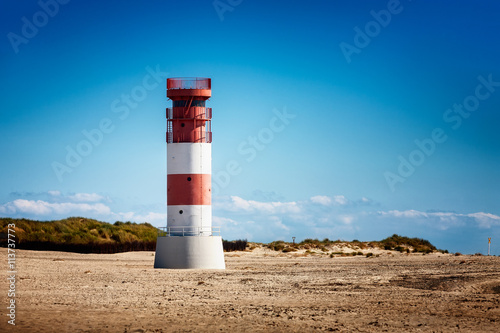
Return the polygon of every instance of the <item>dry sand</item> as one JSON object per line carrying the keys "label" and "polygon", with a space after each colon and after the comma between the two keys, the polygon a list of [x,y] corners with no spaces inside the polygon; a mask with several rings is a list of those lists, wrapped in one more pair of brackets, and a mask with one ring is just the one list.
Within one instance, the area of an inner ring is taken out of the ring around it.
{"label": "dry sand", "polygon": [[[308,331],[377,332],[500,332],[500,257],[405,254],[383,252],[379,257],[341,257],[331,258],[326,255],[297,253],[281,253],[259,248],[251,252],[226,253],[227,270],[223,271],[191,270],[153,270],[154,252],[139,252],[103,255],[19,250],[17,254],[16,327],[7,324],[6,308],[7,296],[6,269],[2,269],[0,332],[196,332],[200,331],[245,332],[304,332]],[[1,254],[6,267],[7,250],[2,247]]]}

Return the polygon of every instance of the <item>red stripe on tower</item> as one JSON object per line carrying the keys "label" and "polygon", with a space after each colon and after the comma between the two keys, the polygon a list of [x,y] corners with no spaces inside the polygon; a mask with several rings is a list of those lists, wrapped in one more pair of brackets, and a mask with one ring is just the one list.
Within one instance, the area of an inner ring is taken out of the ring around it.
{"label": "red stripe on tower", "polygon": [[210,187],[211,183],[211,174],[172,174],[167,176],[167,205],[211,205],[211,191]]}

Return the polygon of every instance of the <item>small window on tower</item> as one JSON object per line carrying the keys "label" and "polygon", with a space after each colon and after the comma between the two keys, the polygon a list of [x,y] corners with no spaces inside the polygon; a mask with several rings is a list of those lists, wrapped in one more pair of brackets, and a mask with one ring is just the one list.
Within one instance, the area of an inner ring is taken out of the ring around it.
{"label": "small window on tower", "polygon": [[187,180],[190,181],[192,180],[191,177],[187,177]]}
{"label": "small window on tower", "polygon": [[183,214],[183,210],[179,210],[179,214]]}

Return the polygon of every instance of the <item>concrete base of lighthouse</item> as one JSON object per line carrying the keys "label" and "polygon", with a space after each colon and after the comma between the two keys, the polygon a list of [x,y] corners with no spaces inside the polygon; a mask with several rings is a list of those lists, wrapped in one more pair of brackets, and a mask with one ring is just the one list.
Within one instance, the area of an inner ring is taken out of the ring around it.
{"label": "concrete base of lighthouse", "polygon": [[157,238],[156,251],[155,255],[154,268],[183,269],[225,269],[225,263],[221,236],[166,236]]}

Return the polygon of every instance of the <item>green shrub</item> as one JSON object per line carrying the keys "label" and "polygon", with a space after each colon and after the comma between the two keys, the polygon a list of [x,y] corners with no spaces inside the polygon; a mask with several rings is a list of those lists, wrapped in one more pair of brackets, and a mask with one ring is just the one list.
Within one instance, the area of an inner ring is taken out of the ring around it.
{"label": "green shrub", "polygon": [[411,247],[415,250],[412,252],[430,253],[437,250],[435,246],[432,245],[429,241],[419,238],[411,238],[395,234],[379,242],[380,245],[386,250],[391,250],[393,249],[400,250],[400,248]]}
{"label": "green shrub", "polygon": [[223,240],[223,249],[225,252],[238,251],[244,251],[246,248],[248,243],[246,239],[244,240],[239,239],[241,240],[237,240],[231,241]]}
{"label": "green shrub", "polygon": [[281,240],[277,241],[275,241],[268,244],[267,247],[271,249],[271,250],[278,251],[282,251],[285,247],[285,242]]}
{"label": "green shrub", "polygon": [[293,247],[286,247],[281,251],[285,253],[289,252],[293,252],[297,251],[297,249]]}
{"label": "green shrub", "polygon": [[[154,250],[158,229],[147,223],[143,224],[129,223],[125,229],[124,223],[118,221],[113,224],[80,217],[71,217],[60,220],[43,222],[25,219],[14,219],[0,218],[0,233],[6,231],[8,223],[14,223],[16,226],[19,248],[39,250],[41,249],[88,253],[111,253],[135,250]],[[1,238],[0,246],[6,246]]]}

